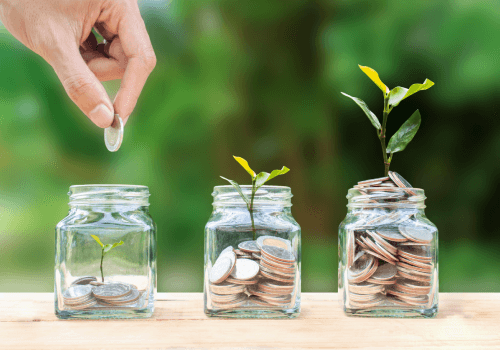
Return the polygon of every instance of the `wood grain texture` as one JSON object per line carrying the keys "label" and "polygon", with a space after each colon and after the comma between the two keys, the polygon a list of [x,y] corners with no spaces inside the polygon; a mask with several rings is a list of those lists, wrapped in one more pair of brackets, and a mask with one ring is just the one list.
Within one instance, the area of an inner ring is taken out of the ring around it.
{"label": "wood grain texture", "polygon": [[189,348],[208,349],[260,348],[271,349],[279,348],[396,349],[500,349],[500,294],[479,293],[475,294],[440,294],[440,310],[436,319],[400,319],[348,317],[343,314],[335,293],[303,293],[302,312],[298,318],[289,320],[229,319],[209,318],[204,315],[202,294],[159,293],[154,318],[142,320],[59,320],[54,316],[53,294],[12,293],[0,295],[0,349],[135,349],[139,348],[154,349]]}

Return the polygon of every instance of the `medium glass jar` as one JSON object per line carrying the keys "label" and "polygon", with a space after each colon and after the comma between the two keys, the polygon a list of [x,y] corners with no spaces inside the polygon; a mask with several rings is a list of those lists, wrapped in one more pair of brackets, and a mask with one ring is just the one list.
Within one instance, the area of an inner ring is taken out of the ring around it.
{"label": "medium glass jar", "polygon": [[[384,317],[432,317],[437,314],[438,306],[438,231],[435,225],[425,217],[424,193],[423,189],[391,187],[364,187],[358,185],[348,191],[348,210],[347,215],[339,227],[339,294],[342,307],[347,315]],[[383,184],[390,186],[389,180]]]}
{"label": "medium glass jar", "polygon": [[61,319],[74,318],[143,318],[150,317],[154,310],[154,303],[156,292],[156,226],[149,213],[149,191],[147,186],[119,185],[81,185],[70,187],[69,214],[56,226],[55,253],[55,314]]}
{"label": "medium glass jar", "polygon": [[[253,204],[253,220],[246,204],[236,190],[231,186],[215,186],[213,194],[213,212],[205,228],[204,308],[207,316],[262,318],[296,317],[300,313],[301,291],[301,265],[300,261],[301,247],[301,229],[291,214],[291,191],[289,187],[275,186],[263,186],[256,192]],[[251,196],[251,186],[241,186],[243,192],[249,199]]]}

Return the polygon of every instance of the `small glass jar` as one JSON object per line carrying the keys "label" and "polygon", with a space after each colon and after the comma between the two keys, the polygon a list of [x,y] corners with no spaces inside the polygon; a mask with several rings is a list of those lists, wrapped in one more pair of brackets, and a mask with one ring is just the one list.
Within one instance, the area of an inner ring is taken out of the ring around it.
{"label": "small glass jar", "polygon": [[[213,193],[214,201],[212,214],[205,228],[204,310],[208,316],[259,318],[294,318],[300,313],[301,291],[301,265],[300,261],[301,247],[301,229],[291,214],[291,191],[289,187],[275,186],[263,186],[256,192],[253,203],[253,219],[246,204],[236,190],[231,186],[216,186]],[[249,199],[251,196],[251,186],[241,186],[243,192]]]}
{"label": "small glass jar", "polygon": [[423,189],[391,187],[363,187],[356,186],[348,191],[348,213],[339,228],[339,298],[346,315],[385,317],[432,317],[437,314],[438,306],[438,231],[435,225],[426,218],[424,211],[425,196]]}
{"label": "small glass jar", "polygon": [[147,186],[119,185],[80,185],[70,187],[69,214],[56,226],[55,253],[55,313],[60,319],[77,318],[145,318],[153,315],[156,290],[156,226],[149,213],[149,191]]}

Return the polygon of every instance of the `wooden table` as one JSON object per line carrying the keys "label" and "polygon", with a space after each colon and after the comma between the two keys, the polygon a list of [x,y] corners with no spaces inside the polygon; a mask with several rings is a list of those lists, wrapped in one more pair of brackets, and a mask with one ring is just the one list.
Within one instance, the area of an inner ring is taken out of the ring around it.
{"label": "wooden table", "polygon": [[417,349],[500,349],[500,294],[440,294],[440,312],[435,319],[394,319],[345,317],[339,306],[336,293],[303,293],[302,314],[298,318],[289,320],[233,319],[207,318],[203,312],[202,293],[159,293],[154,318],[142,320],[58,320],[53,313],[53,294],[13,293],[0,295],[0,349],[71,349],[92,348],[96,349],[113,348],[122,349],[137,348],[160,349],[193,347],[198,349],[217,348],[296,348]]}

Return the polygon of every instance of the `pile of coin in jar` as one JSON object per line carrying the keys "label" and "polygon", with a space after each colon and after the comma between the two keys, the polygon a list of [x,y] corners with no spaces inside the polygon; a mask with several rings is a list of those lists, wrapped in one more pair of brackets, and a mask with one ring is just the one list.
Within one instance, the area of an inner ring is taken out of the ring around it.
{"label": "pile of coin in jar", "polygon": [[209,294],[213,307],[221,309],[230,309],[240,307],[286,308],[290,306],[295,286],[295,282],[297,263],[289,240],[271,236],[261,236],[255,241],[246,241],[239,244],[236,250],[230,245],[222,251],[215,262],[209,273]]}
{"label": "pile of coin in jar", "polygon": [[[358,227],[348,230],[346,239],[347,267],[347,292],[350,308],[355,309],[364,309],[394,306],[412,308],[424,308],[431,305],[433,301],[433,278],[434,264],[431,245],[434,235],[435,229],[410,219],[416,212],[397,210],[383,212],[379,211],[371,217],[368,209],[365,218],[358,223]],[[411,189],[411,185],[397,173],[389,171],[389,177],[363,181],[354,186],[362,194],[367,196],[367,203],[374,202],[372,193],[377,200],[403,197],[408,198],[415,194]],[[401,187],[401,191],[396,190]]]}
{"label": "pile of coin in jar", "polygon": [[63,294],[64,307],[79,310],[112,307],[110,308],[133,306],[137,303],[143,293],[135,286],[131,284],[121,283],[99,283],[95,277],[87,276],[75,280],[72,284]]}

